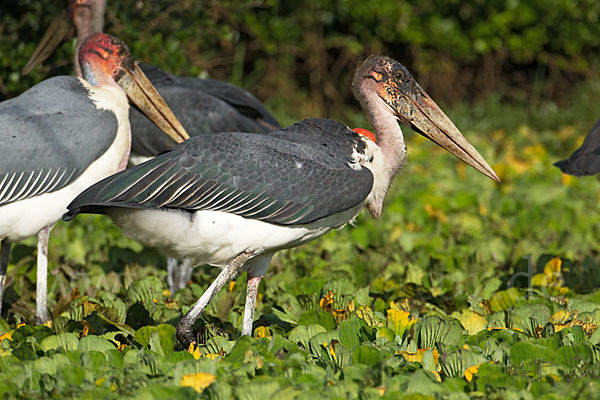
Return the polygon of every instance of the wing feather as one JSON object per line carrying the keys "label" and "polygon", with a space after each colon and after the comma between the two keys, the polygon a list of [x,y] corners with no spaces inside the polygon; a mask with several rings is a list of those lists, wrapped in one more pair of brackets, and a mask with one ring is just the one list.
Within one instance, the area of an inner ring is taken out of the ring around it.
{"label": "wing feather", "polygon": [[111,146],[118,128],[116,118],[112,112],[98,109],[89,95],[88,91],[78,78],[62,76],[49,79],[44,81],[17,97],[0,103],[0,140],[3,144],[0,148],[0,206],[62,189],[77,178]]}
{"label": "wing feather", "polygon": [[132,168],[125,170],[90,187],[69,205],[65,220],[80,212],[104,213],[108,207],[122,207],[160,209],[175,209],[187,212],[206,210],[221,211],[277,224],[305,224],[359,205],[367,199],[372,187],[374,175],[366,168],[351,169],[348,165],[363,142],[358,135],[341,124],[326,120],[308,120],[271,134],[222,133],[218,136],[200,135],[177,146],[173,150]]}

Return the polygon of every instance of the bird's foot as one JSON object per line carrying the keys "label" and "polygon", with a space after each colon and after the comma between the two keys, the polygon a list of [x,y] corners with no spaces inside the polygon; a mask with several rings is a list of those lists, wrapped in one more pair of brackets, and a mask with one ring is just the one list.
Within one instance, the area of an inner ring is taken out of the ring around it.
{"label": "bird's foot", "polygon": [[176,336],[179,341],[186,347],[190,346],[193,343],[195,343],[195,338],[193,330],[193,323],[195,322],[190,319],[186,316],[182,317],[176,327]]}

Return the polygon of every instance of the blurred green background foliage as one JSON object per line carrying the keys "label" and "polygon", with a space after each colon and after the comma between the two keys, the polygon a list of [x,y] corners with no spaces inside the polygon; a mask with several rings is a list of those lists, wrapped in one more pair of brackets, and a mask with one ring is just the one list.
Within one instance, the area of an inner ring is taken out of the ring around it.
{"label": "blurred green background foliage", "polygon": [[[350,87],[353,71],[360,60],[373,53],[390,55],[404,63],[434,98],[446,105],[481,100],[491,93],[514,102],[522,103],[548,99],[565,106],[567,94],[581,81],[599,76],[600,60],[597,49],[600,44],[600,2],[593,0],[468,0],[373,0],[367,1],[337,0],[163,1],[138,0],[134,1],[108,1],[105,31],[116,35],[129,44],[135,57],[181,75],[217,78],[243,86],[271,105],[276,113],[289,115],[295,119],[308,116],[341,115],[350,112],[344,108],[350,104],[356,110]],[[2,98],[14,97],[40,80],[54,75],[70,73],[74,42],[67,43],[29,77],[21,77],[20,72],[46,28],[63,2],[24,0],[17,2],[4,1],[0,5],[0,91]]]}
{"label": "blurred green background foliage", "polygon": [[[305,117],[329,116],[358,127],[367,122],[351,94],[350,83],[356,64],[371,53],[386,54],[404,63],[498,173],[504,183],[499,186],[406,128],[409,161],[389,191],[380,221],[361,213],[355,224],[298,248],[279,252],[261,284],[253,338],[239,337],[245,293],[245,274],[215,298],[197,327],[207,343],[191,353],[176,345],[172,326],[215,278],[215,268],[196,267],[191,286],[174,294],[167,292],[165,260],[161,254],[125,237],[105,216],[84,215],[69,223],[58,223],[51,236],[49,255],[49,305],[53,320],[49,326],[31,326],[35,301],[35,238],[15,244],[8,272],[4,319],[0,318],[0,397],[43,398],[235,398],[488,399],[596,399],[600,378],[600,226],[598,182],[593,177],[575,178],[563,175],[551,164],[573,152],[600,113],[600,59],[598,55],[600,1],[594,0],[520,0],[236,1],[108,1],[105,31],[123,38],[136,58],[180,75],[217,78],[237,84],[255,93],[284,125]],[[0,100],[17,95],[48,76],[71,73],[74,41],[67,42],[42,66],[25,78],[19,74],[63,2],[45,1],[0,2]]]}

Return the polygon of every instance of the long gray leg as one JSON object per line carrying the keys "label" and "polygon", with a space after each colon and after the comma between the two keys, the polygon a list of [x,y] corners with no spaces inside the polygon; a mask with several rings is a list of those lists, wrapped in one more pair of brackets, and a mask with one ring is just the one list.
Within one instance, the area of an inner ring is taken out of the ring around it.
{"label": "long gray leg", "polygon": [[260,276],[251,277],[250,273],[248,273],[247,290],[246,300],[245,307],[242,330],[242,335],[252,335],[252,330],[256,301],[258,290],[259,285],[261,280]]}
{"label": "long gray leg", "polygon": [[169,257],[167,260],[167,269],[168,273],[167,280],[168,285],[171,292],[173,294],[177,291],[185,288],[187,284],[191,279],[193,271],[193,261],[189,258],[185,258],[180,264],[177,259]]}
{"label": "long gray leg", "polygon": [[168,286],[172,296],[177,290],[176,285],[179,281],[178,276],[178,260],[169,256],[167,259],[167,273],[168,271],[167,280]]}
{"label": "long gray leg", "polygon": [[47,269],[48,263],[47,259],[49,236],[54,224],[52,224],[43,228],[37,235],[37,261],[36,294],[36,302],[35,321],[37,324],[41,324],[49,320],[49,317],[47,305]]}
{"label": "long gray leg", "polygon": [[191,280],[193,271],[193,261],[189,258],[185,258],[179,265],[179,277],[178,286],[176,290],[184,289],[187,285],[187,283]]}
{"label": "long gray leg", "polygon": [[7,272],[7,267],[9,262],[11,247],[11,243],[5,239],[0,242],[0,312],[2,311],[3,299],[4,292]]}
{"label": "long gray leg", "polygon": [[194,323],[209,303],[224,285],[237,273],[240,268],[253,254],[244,252],[237,256],[226,265],[209,287],[192,307],[185,316],[181,319],[176,328],[176,335],[180,342],[187,345],[194,341],[193,328]]}
{"label": "long gray leg", "polygon": [[242,330],[242,335],[251,335],[253,331],[253,323],[258,289],[261,279],[267,271],[274,253],[264,253],[251,259],[246,265],[248,281],[247,282],[247,291]]}

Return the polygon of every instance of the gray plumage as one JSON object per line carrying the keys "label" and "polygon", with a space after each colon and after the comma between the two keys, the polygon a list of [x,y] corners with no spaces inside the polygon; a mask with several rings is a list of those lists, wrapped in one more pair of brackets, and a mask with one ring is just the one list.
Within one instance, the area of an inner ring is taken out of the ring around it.
{"label": "gray plumage", "polygon": [[111,176],[87,189],[68,206],[69,211],[64,218],[68,220],[81,212],[103,213],[106,207],[145,208],[149,209],[164,208],[188,211],[209,210],[222,211],[275,224],[305,224],[351,208],[361,203],[369,195],[373,182],[373,174],[366,168],[351,168],[350,164],[356,163],[352,156],[354,151],[364,151],[365,146],[360,136],[340,123],[323,118],[302,121],[282,130],[268,134],[244,133],[222,133],[218,135],[200,135],[180,144],[173,150],[144,163]]}
{"label": "gray plumage", "polygon": [[[280,128],[279,124],[276,120],[253,95],[243,89],[227,83],[213,80],[174,76],[156,67],[144,64],[139,65],[191,136],[208,133],[219,132],[267,132]],[[130,112],[130,118],[132,130],[132,153],[143,156],[153,156],[171,149],[175,146],[175,142],[163,134],[155,125],[136,109],[132,108]]]}
{"label": "gray plumage", "polygon": [[89,165],[101,156],[113,143],[118,127],[117,120],[113,113],[96,108],[88,96],[88,91],[76,77],[61,76],[46,80],[33,87],[18,97],[0,103],[0,183],[0,206],[61,189],[79,177]]}
{"label": "gray plumage", "polygon": [[563,173],[577,176],[594,175],[600,172],[600,120],[598,120],[594,126],[586,136],[581,146],[571,155],[569,159],[558,161],[554,165],[560,168]]}

